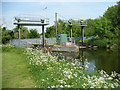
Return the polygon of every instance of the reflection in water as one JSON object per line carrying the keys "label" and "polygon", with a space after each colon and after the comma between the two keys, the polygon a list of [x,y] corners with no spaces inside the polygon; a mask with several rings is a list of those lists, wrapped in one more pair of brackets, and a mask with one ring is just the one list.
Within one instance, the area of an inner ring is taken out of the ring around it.
{"label": "reflection in water", "polygon": [[[89,63],[89,67],[87,71],[89,73],[95,72],[93,71],[98,70],[103,70],[107,72],[109,74],[113,71],[117,71],[115,72],[120,73],[120,59],[119,61],[120,56],[119,54],[120,52],[107,51],[103,49],[97,49],[99,50],[94,51],[96,50],[80,50],[79,53],[73,52],[75,53],[71,52],[73,53],[69,52],[61,52],[63,53],[59,52],[53,52],[52,55],[58,56],[58,60],[60,60],[65,59],[67,63],[68,62],[71,62],[72,60],[79,59],[80,63],[80,65],[85,66],[87,64],[86,61],[87,60],[90,64]],[[96,65],[96,69],[95,67]]]}

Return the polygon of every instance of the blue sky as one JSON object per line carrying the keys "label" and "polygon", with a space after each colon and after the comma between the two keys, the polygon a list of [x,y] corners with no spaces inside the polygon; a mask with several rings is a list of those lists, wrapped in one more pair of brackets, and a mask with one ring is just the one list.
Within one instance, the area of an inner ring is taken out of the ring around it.
{"label": "blue sky", "polygon": [[[111,6],[116,5],[116,2],[2,2],[2,10],[3,24],[9,28],[7,29],[11,29],[15,27],[13,24],[13,20],[15,16],[20,16],[18,15],[26,14],[39,15],[45,18],[49,18],[50,20],[50,24],[49,26],[54,24],[55,18],[54,20],[55,16],[55,12],[59,13],[58,14],[58,20],[59,18],[64,20],[67,19],[67,20],[70,19],[86,19],[93,18],[91,19],[99,18],[99,16],[102,16],[107,9],[107,8]],[[34,28],[39,29],[39,27],[28,27],[29,29]],[[48,9],[43,10],[46,6],[47,8]],[[38,31],[41,32],[41,30]]]}

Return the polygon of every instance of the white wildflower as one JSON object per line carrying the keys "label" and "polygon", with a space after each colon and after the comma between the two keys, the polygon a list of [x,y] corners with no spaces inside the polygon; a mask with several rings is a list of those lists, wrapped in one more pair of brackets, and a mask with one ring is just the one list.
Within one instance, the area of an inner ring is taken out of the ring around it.
{"label": "white wildflower", "polygon": [[60,88],[63,88],[63,85],[60,85]]}
{"label": "white wildflower", "polygon": [[110,77],[106,79],[111,80],[114,78]]}
{"label": "white wildflower", "polygon": [[51,88],[55,88],[54,84],[52,87],[51,85]]}

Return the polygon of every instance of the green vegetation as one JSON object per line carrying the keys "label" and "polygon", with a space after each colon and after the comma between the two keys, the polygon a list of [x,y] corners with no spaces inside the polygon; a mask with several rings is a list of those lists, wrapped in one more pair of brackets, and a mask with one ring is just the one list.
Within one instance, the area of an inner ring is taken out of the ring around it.
{"label": "green vegetation", "polygon": [[36,29],[31,29],[29,34],[28,32],[28,38],[40,38],[40,34],[38,33]]}
{"label": "green vegetation", "polygon": [[33,88],[35,86],[32,80],[31,81],[31,76],[29,72],[29,69],[27,68],[26,59],[26,55],[24,55],[23,49],[16,49],[12,47],[8,46],[10,47],[6,46],[3,46],[2,49],[2,88]]}
{"label": "green vegetation", "polygon": [[[14,39],[18,39],[18,27],[16,26],[17,27],[12,30],[8,30],[7,27],[6,27],[1,28],[0,26],[0,32],[2,32],[2,43],[5,44],[9,43],[9,40]],[[36,29],[31,29],[29,33],[28,29],[25,27],[20,27],[20,35],[21,39],[32,38],[40,38],[40,34],[38,33]]]}
{"label": "green vegetation", "polygon": [[94,73],[89,73],[85,72],[89,67],[89,63],[86,61],[85,60],[86,65],[81,65],[78,63],[82,60],[78,59],[74,60],[71,60],[71,62],[68,62],[63,59],[58,61],[58,57],[52,56],[51,56],[49,52],[44,54],[42,50],[35,50],[33,49],[26,52],[27,56],[27,60],[29,65],[31,74],[33,79],[36,84],[36,87],[39,88],[117,88],[119,85],[119,80],[117,79],[112,79],[115,77],[120,74],[114,72],[113,71],[111,75],[109,75],[104,71],[102,70],[98,72],[97,71]]}

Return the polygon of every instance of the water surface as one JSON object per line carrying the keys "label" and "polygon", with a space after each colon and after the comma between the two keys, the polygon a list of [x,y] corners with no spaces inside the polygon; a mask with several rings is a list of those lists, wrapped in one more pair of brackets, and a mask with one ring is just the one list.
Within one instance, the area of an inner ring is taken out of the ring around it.
{"label": "water surface", "polygon": [[58,56],[58,59],[61,60],[64,58],[66,61],[75,60],[76,58],[78,59],[82,58],[80,59],[83,59],[83,62],[81,63],[86,64],[86,59],[90,64],[87,72],[91,73],[97,70],[103,70],[107,72],[109,74],[114,71],[120,74],[120,51],[112,51],[104,49],[98,49],[96,50],[81,50],[77,53],[63,52],[55,52],[52,54]]}

